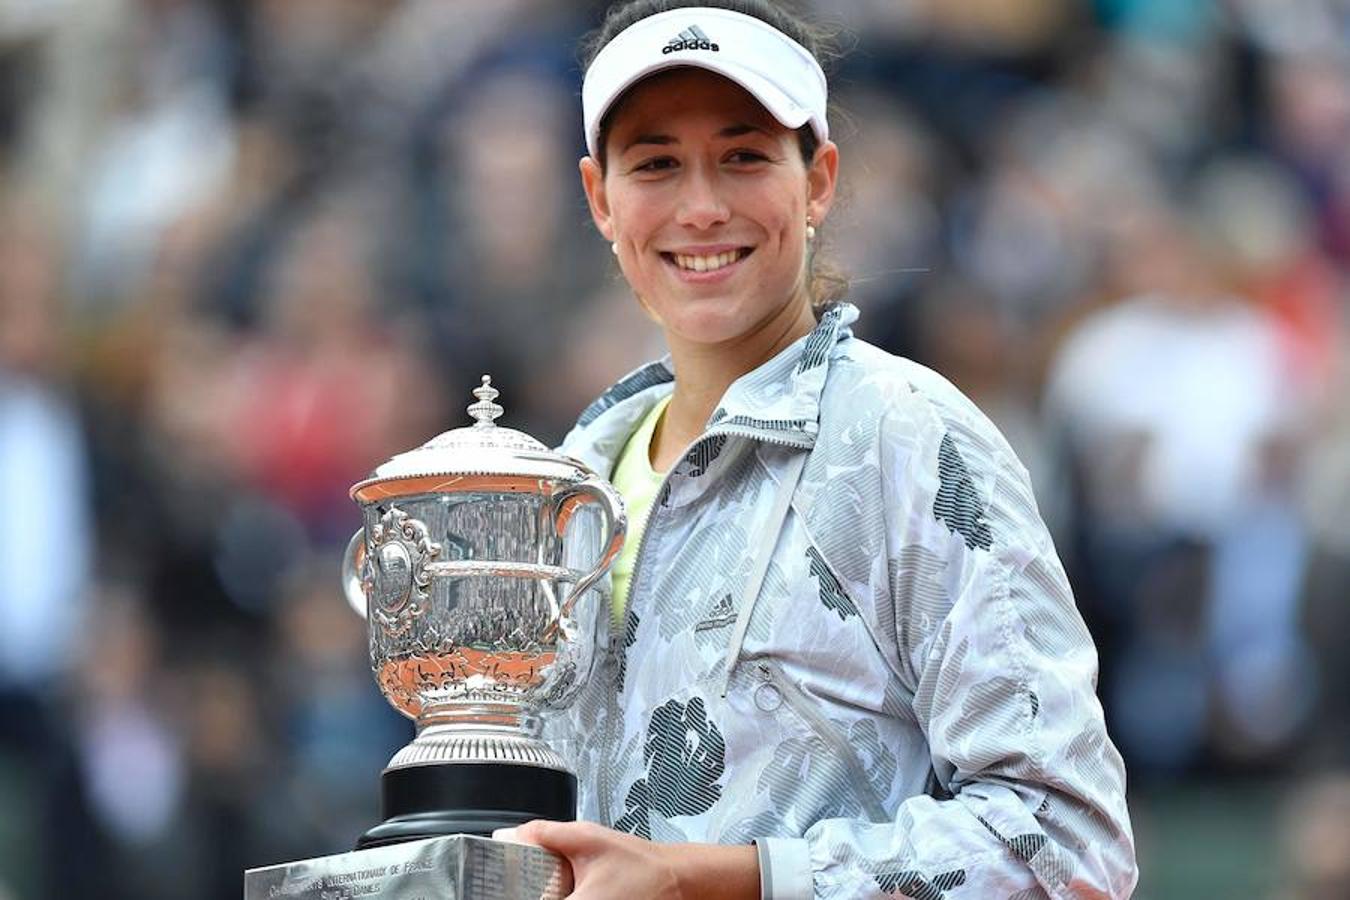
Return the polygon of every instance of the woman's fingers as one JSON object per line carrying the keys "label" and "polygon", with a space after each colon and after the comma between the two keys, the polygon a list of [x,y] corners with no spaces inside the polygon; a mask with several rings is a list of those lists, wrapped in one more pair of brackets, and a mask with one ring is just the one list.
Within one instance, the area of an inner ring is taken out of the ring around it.
{"label": "woman's fingers", "polygon": [[535,820],[505,831],[512,831],[514,836],[502,839],[539,845],[572,859],[597,854],[618,835],[614,832],[592,823],[582,822],[560,822],[545,820]]}
{"label": "woman's fingers", "polygon": [[758,857],[753,847],[688,844],[659,844],[589,822],[562,822],[539,820],[493,833],[496,838],[541,846],[566,857],[575,880],[574,900],[629,900],[638,896],[647,900],[680,900],[691,896],[706,900],[735,900],[760,896]]}

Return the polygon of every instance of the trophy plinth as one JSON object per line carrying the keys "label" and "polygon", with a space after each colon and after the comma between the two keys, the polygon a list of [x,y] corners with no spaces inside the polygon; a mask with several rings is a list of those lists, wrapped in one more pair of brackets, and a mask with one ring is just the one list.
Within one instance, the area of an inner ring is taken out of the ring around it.
{"label": "trophy plinth", "polygon": [[577,777],[562,769],[503,764],[483,763],[479,764],[441,764],[388,768],[381,776],[382,810],[385,820],[362,835],[356,847],[363,848],[423,838],[429,835],[467,834],[488,837],[498,828],[513,827],[534,819],[574,820],[577,796]]}
{"label": "trophy plinth", "polygon": [[463,900],[559,900],[571,891],[571,873],[559,856],[537,847],[460,835],[380,847],[248,870],[245,874],[244,900],[305,900],[363,898],[367,900],[405,900],[416,897],[442,897]]}
{"label": "trophy plinth", "polygon": [[611,486],[577,461],[552,452],[528,435],[494,424],[502,409],[486,375],[469,410],[476,424],[446,432],[418,448],[394,457],[352,488],[351,496],[362,508],[364,524],[348,544],[342,581],[349,601],[369,622],[371,663],[379,688],[392,705],[416,723],[416,738],[393,757],[381,776],[384,822],[363,835],[358,846],[366,847],[453,833],[484,835],[537,818],[575,819],[577,782],[564,759],[540,739],[541,717],[568,704],[590,672],[603,611],[599,602],[578,602],[611,563],[622,545],[626,522],[620,500]]}

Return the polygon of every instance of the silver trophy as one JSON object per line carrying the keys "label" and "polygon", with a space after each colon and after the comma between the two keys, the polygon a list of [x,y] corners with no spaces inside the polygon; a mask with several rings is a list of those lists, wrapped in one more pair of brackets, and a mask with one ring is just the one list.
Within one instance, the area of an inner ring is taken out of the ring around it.
{"label": "silver trophy", "polygon": [[361,506],[365,525],[353,536],[343,560],[343,583],[348,600],[368,618],[371,662],[380,689],[392,705],[416,722],[416,738],[395,754],[381,776],[385,821],[362,836],[359,848],[455,833],[482,835],[535,818],[575,819],[576,778],[562,757],[540,739],[541,716],[570,702],[590,671],[603,610],[597,596],[583,597],[619,553],[627,526],[621,500],[611,486],[578,461],[553,452],[527,434],[494,424],[503,411],[487,375],[468,410],[475,424],[445,432],[420,447],[393,457],[352,488],[351,496]]}
{"label": "silver trophy", "polygon": [[349,602],[368,618],[372,668],[384,697],[416,723],[416,738],[393,757],[381,776],[384,822],[363,834],[353,852],[251,869],[245,873],[245,900],[448,897],[458,900],[558,900],[571,890],[570,873],[561,857],[540,848],[486,839],[493,830],[538,818],[573,820],[576,812],[576,778],[562,757],[540,739],[541,717],[568,704],[588,675],[606,609],[585,591],[602,576],[622,546],[627,518],[613,488],[578,461],[559,455],[520,431],[494,425],[503,410],[486,375],[469,410],[476,423],[444,433],[418,448],[394,457],[352,488],[351,495],[362,508],[364,524],[348,545],[343,564],[343,586]]}

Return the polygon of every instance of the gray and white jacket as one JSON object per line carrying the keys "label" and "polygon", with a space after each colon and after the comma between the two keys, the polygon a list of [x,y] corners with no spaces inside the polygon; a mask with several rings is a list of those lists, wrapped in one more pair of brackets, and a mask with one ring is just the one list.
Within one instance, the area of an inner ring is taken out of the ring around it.
{"label": "gray and white jacket", "polygon": [[[1033,497],[1026,471],[993,425],[957,390],[936,373],[852,337],[856,308],[839,304],[824,314],[815,331],[731,385],[701,436],[665,478],[642,537],[624,628],[609,639],[580,698],[553,727],[580,772],[582,818],[657,840],[758,844],[765,898],[907,897],[924,900],[1128,897],[1137,876],[1121,759],[1108,737],[1095,689],[1097,656]],[[617,383],[585,411],[561,448],[606,475],[642,416],[673,387],[667,359],[643,367]]]}

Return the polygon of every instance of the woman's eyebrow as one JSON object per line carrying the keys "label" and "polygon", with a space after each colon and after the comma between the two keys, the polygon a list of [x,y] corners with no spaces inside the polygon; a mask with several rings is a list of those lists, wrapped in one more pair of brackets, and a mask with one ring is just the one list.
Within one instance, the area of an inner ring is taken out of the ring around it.
{"label": "woman's eyebrow", "polygon": [[623,146],[620,152],[625,152],[635,146],[647,144],[656,145],[668,145],[677,144],[678,140],[672,136],[659,134],[639,134]]}
{"label": "woman's eyebrow", "polygon": [[[666,146],[679,144],[679,140],[671,135],[653,133],[637,134],[620,149],[621,154],[638,145],[651,145]],[[767,129],[758,125],[747,123],[737,123],[721,129],[717,134],[718,138],[733,138],[755,133],[771,136]]]}
{"label": "woman's eyebrow", "polygon": [[739,137],[751,133],[758,133],[766,136],[770,136],[770,132],[766,129],[760,126],[748,123],[739,123],[720,130],[718,136],[724,138],[730,138]]}

